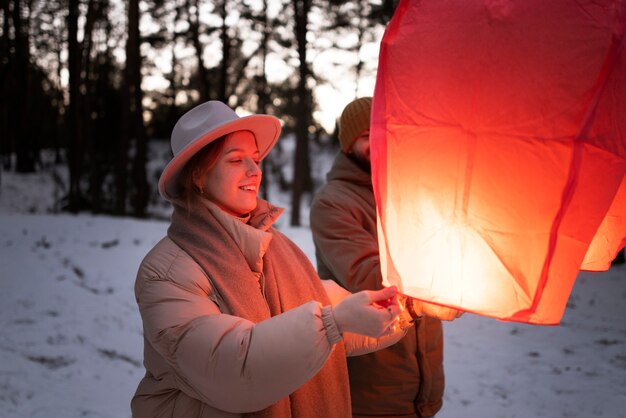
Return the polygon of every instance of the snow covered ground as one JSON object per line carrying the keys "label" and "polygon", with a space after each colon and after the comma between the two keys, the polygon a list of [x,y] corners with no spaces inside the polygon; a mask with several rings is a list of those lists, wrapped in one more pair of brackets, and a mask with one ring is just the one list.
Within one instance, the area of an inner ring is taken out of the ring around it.
{"label": "snow covered ground", "polygon": [[[50,214],[51,179],[47,174],[23,176],[2,172],[0,187],[0,418],[27,417],[130,417],[129,401],[143,372],[141,324],[133,294],[134,276],[142,257],[165,233],[168,222],[137,220],[104,216]],[[570,298],[567,309],[560,326],[544,327],[502,322],[469,314],[445,326],[445,362],[447,381],[444,407],[438,418],[478,417],[626,417],[626,264],[602,273],[581,273]],[[289,228],[287,213],[279,226],[313,259],[313,248],[308,227]]]}

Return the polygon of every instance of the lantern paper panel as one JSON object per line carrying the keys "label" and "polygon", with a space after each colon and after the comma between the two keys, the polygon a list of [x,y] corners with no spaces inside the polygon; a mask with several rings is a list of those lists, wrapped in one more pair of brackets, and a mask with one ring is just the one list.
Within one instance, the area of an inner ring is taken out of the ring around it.
{"label": "lantern paper panel", "polygon": [[505,320],[542,324],[558,324],[579,269],[606,269],[626,240],[626,61],[625,45],[626,1],[522,0],[517,1],[433,0],[428,1],[401,1],[382,41],[373,106],[371,134],[372,174],[378,214],[381,263],[385,284],[395,284],[405,293],[419,299]]}
{"label": "lantern paper panel", "polygon": [[613,202],[588,249],[581,269],[592,271],[600,271],[607,270],[620,248],[626,246],[626,241],[625,234],[618,232],[626,230],[626,176],[624,176],[621,185]]}

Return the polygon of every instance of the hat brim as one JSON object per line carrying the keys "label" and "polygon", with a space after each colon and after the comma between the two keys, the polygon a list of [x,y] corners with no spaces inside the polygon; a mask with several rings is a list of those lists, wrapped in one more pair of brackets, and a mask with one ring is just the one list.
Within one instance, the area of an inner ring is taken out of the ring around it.
{"label": "hat brim", "polygon": [[198,152],[204,147],[213,141],[233,132],[245,130],[252,132],[255,138],[261,160],[269,153],[275,144],[281,131],[281,126],[278,119],[269,115],[252,115],[242,117],[232,121],[226,122],[197,139],[193,141],[178,153],[166,166],[160,176],[158,186],[159,192],[163,198],[170,201],[180,196],[181,192],[179,178],[183,168],[188,161]]}

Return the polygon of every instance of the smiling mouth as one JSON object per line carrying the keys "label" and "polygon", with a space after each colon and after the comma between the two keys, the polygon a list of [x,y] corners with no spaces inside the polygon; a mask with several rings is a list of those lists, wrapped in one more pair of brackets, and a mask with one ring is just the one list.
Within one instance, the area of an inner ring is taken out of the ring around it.
{"label": "smiling mouth", "polygon": [[257,187],[253,185],[243,185],[245,186],[241,186],[240,189],[246,191],[252,191],[256,192],[257,191]]}

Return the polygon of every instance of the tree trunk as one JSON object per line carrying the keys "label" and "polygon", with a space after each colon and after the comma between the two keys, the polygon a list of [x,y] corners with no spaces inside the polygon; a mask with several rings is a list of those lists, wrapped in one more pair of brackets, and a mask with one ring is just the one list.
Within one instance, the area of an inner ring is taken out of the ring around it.
{"label": "tree trunk", "polygon": [[[56,118],[56,123],[57,131],[55,132],[54,139],[55,164],[62,164],[61,149],[62,145],[60,139],[62,135],[63,117],[61,116],[66,112],[63,96],[63,91],[60,86],[62,78],[62,66],[58,64],[57,71],[57,79],[59,83],[59,87],[56,91],[56,96],[58,111]],[[62,63],[62,57],[63,49],[60,41],[55,48],[55,54],[56,54],[58,63]]]}
{"label": "tree trunk", "polygon": [[3,29],[0,41],[0,56],[4,57],[4,60],[0,61],[0,88],[3,94],[0,94],[0,157],[2,160],[2,168],[7,170],[11,168],[11,153],[14,149],[15,135],[15,127],[14,129],[15,118],[11,117],[10,110],[15,88],[14,73],[14,56],[11,55],[11,41],[9,36],[10,30],[10,7],[9,0],[1,0],[3,20],[2,24]]}
{"label": "tree trunk", "polygon": [[82,96],[81,117],[84,121],[83,130],[83,136],[85,143],[85,154],[82,161],[90,161],[87,167],[89,182],[89,198],[92,213],[100,213],[102,209],[101,189],[102,167],[97,163],[97,159],[95,147],[95,141],[93,133],[93,125],[94,121],[91,116],[93,108],[93,102],[97,99],[91,95],[93,81],[91,75],[94,71],[91,60],[94,27],[100,16],[101,0],[89,0],[87,6],[86,18],[85,22],[83,40],[81,48],[81,67],[85,73],[82,79],[86,93]]}
{"label": "tree trunk", "polygon": [[[174,32],[171,42],[171,52],[172,56],[171,61],[171,71],[167,78],[169,82],[169,87],[166,92],[168,104],[166,126],[171,127],[175,125],[177,118],[177,110],[176,99],[178,91],[177,78],[176,76],[177,72],[177,65],[178,59],[176,53],[176,45],[178,38],[177,34]],[[181,7],[177,5],[174,22],[178,22],[181,14]]]}
{"label": "tree trunk", "polygon": [[[195,13],[193,17],[189,15],[190,32],[192,39],[192,43],[196,52],[197,62],[197,70],[198,88],[201,102],[209,100],[210,94],[210,86],[207,72],[203,56],[204,50],[199,38],[200,38],[199,28],[200,24],[199,15],[199,0],[192,0],[195,7]],[[188,11],[191,5],[188,1]]]}
{"label": "tree trunk", "polygon": [[[263,35],[261,40],[260,49],[261,58],[262,62],[261,69],[259,76],[258,93],[258,106],[257,113],[266,114],[269,108],[270,100],[269,88],[266,75],[266,63],[268,52],[268,45],[271,32],[267,14],[268,4],[268,0],[263,0],[263,4],[261,20],[262,20]],[[263,173],[261,186],[262,198],[269,201],[270,186],[268,180],[268,176],[270,172],[271,156],[268,155],[262,162],[262,171]]]}
{"label": "tree trunk", "polygon": [[147,143],[143,119],[141,76],[140,36],[139,29],[139,0],[129,0],[128,31],[126,71],[127,84],[131,93],[129,114],[134,138],[135,151],[132,163],[132,173],[134,192],[133,215],[137,217],[145,217],[148,202],[149,190],[146,175]]}
{"label": "tree trunk", "polygon": [[[128,186],[127,179],[130,147],[133,137],[135,148],[134,157],[132,163],[132,177],[135,194],[132,204],[134,214],[144,217],[147,199],[147,184],[142,184],[145,180],[145,135],[143,127],[143,111],[141,101],[141,85],[139,49],[140,49],[139,26],[139,0],[128,0],[128,38],[126,44],[126,65],[124,75],[123,104],[122,115],[122,134],[118,150],[117,181],[117,195],[115,212],[121,215],[126,213],[128,192]],[[143,179],[140,170],[144,170]]]}
{"label": "tree trunk", "polygon": [[308,13],[310,9],[310,0],[293,0],[295,13],[297,46],[299,59],[299,80],[296,95],[297,102],[296,145],[294,164],[294,172],[292,196],[291,226],[300,226],[300,215],[301,199],[304,192],[311,189],[308,135],[308,129],[311,117],[311,98],[306,84],[309,75],[308,66],[306,61]]}
{"label": "tree trunk", "polygon": [[230,64],[230,38],[228,32],[228,27],[226,23],[227,13],[226,0],[222,0],[220,7],[220,13],[222,21],[222,24],[220,37],[222,45],[222,62],[220,68],[220,83],[218,87],[218,95],[217,93],[218,100],[228,104],[228,96],[227,92],[228,78],[228,68]]}
{"label": "tree trunk", "polygon": [[15,69],[17,92],[13,103],[15,111],[14,116],[16,120],[16,171],[23,173],[35,172],[35,145],[29,123],[26,123],[26,116],[29,112],[30,97],[32,96],[32,88],[30,80],[29,56],[28,23],[22,21],[21,10],[22,6],[20,0],[14,0],[14,8],[12,12],[12,17],[15,36]]}
{"label": "tree trunk", "polygon": [[399,2],[399,0],[383,0],[382,11],[386,22],[390,20],[392,17]]}
{"label": "tree trunk", "polygon": [[68,126],[69,142],[68,149],[70,180],[68,196],[67,209],[71,211],[77,211],[81,209],[82,196],[80,185],[82,174],[82,159],[84,151],[84,139],[82,135],[81,100],[81,52],[77,37],[78,31],[79,5],[80,0],[69,0],[68,25],[68,56],[69,78],[69,95],[70,99],[68,113]]}
{"label": "tree trunk", "polygon": [[[133,86],[131,82],[130,71],[130,62],[133,48],[131,44],[134,40],[129,31],[126,47],[126,59],[124,75],[124,85],[122,91],[121,131],[117,149],[117,156],[115,172],[115,194],[114,213],[118,215],[122,215],[126,213],[128,189],[127,176],[128,169],[129,149],[131,130],[132,112],[131,107],[133,92],[132,93]],[[136,0],[130,0],[128,14],[129,19],[128,25],[129,29],[131,25],[130,16],[131,4]]]}
{"label": "tree trunk", "polygon": [[[358,16],[357,39],[356,51],[357,59],[357,63],[355,67],[355,73],[356,77],[355,84],[355,91],[354,93],[355,99],[359,97],[359,82],[361,78],[361,75],[364,64],[360,52],[362,48],[363,44],[363,40],[365,35],[367,22],[365,22],[363,16]],[[362,10],[365,8],[365,4],[367,0],[359,0],[359,9]]]}

